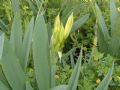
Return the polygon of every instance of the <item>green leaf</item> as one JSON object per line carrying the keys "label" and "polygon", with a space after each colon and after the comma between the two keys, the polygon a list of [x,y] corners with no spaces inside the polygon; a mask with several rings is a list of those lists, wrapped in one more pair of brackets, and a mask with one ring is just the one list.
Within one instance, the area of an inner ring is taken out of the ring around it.
{"label": "green leaf", "polygon": [[9,31],[8,30],[8,28],[6,24],[0,19],[0,27],[3,32]]}
{"label": "green leaf", "polygon": [[120,47],[120,38],[116,37],[112,37],[111,40],[109,47],[110,54],[116,57],[120,57],[119,53],[120,49],[119,51]]}
{"label": "green leaf", "polygon": [[13,50],[9,41],[5,38],[3,51],[3,55],[1,61],[2,68],[6,78],[8,81],[10,85],[13,90],[24,90],[25,88],[25,75],[20,65],[19,61],[16,56]]}
{"label": "green leaf", "polygon": [[110,38],[107,27],[105,23],[104,19],[102,15],[102,13],[99,8],[97,4],[95,4],[95,7],[96,13],[95,13],[97,18],[98,24],[97,35],[98,39],[98,43],[100,51],[104,52],[102,51],[107,52],[108,50],[109,45],[108,45]]}
{"label": "green leaf", "polygon": [[35,0],[36,4],[38,8],[39,10],[40,8],[42,4],[43,3],[39,0]]}
{"label": "green leaf", "polygon": [[[10,87],[6,78],[3,72],[2,67],[0,64],[0,81],[5,85],[8,87]],[[0,90],[1,90],[1,89],[0,88]]]}
{"label": "green leaf", "polygon": [[120,26],[120,15],[117,15],[117,20],[114,20],[113,22],[114,26],[111,32],[111,40],[109,46],[110,49],[109,50],[111,55],[116,57],[120,57],[119,50],[120,52],[120,28],[119,30]]}
{"label": "green leaf", "polygon": [[95,90],[108,90],[108,86],[110,82],[110,80],[112,77],[112,75],[114,67],[114,63],[113,62],[112,66],[107,74],[102,81]]}
{"label": "green leaf", "polygon": [[74,68],[75,64],[72,52],[70,55],[70,59],[72,68]]}
{"label": "green leaf", "polygon": [[1,59],[3,51],[4,39],[4,35],[1,31],[0,34],[0,59]]}
{"label": "green leaf", "polygon": [[20,11],[20,9],[19,4],[20,4],[19,0],[12,0],[12,6],[13,14],[16,15],[16,13]]}
{"label": "green leaf", "polygon": [[96,15],[98,22],[99,26],[101,29],[101,31],[103,35],[104,36],[106,41],[110,39],[110,38],[107,27],[105,23],[104,19],[102,15],[102,13],[99,8],[97,4],[95,4],[96,12],[97,17]]}
{"label": "green leaf", "polygon": [[79,78],[81,66],[82,54],[82,50],[81,48],[80,56],[78,58],[77,64],[75,66],[69,81],[67,90],[76,90],[77,88]]}
{"label": "green leaf", "polygon": [[9,90],[4,84],[0,81],[0,90]]}
{"label": "green leaf", "polygon": [[90,14],[88,14],[84,15],[84,16],[79,18],[78,20],[74,22],[71,32],[74,32],[75,31],[85,23],[89,18]]}
{"label": "green leaf", "polygon": [[61,85],[57,86],[49,90],[67,90],[68,85]]}
{"label": "green leaf", "polygon": [[[67,1],[67,6],[65,6],[62,8],[60,9],[63,9],[62,16],[61,18],[63,23],[65,23],[67,19],[71,14],[72,13],[76,14],[80,13],[81,6],[82,8],[83,6],[84,8],[85,4],[80,2],[81,3],[72,4],[74,5],[68,5],[71,4],[71,1]],[[66,7],[66,8],[65,9],[65,7]]]}
{"label": "green leaf", "polygon": [[28,26],[28,29],[25,34],[22,47],[22,54],[21,52],[22,56],[22,60],[24,60],[21,62],[24,62],[24,70],[27,66],[27,64],[30,50],[32,41],[32,36],[34,24],[34,18],[32,17],[30,22]]}
{"label": "green leaf", "polygon": [[49,51],[49,43],[47,29],[44,19],[45,18],[41,15],[38,15],[38,17],[36,19],[34,31],[33,38],[33,52],[34,66],[35,70],[36,78],[38,84],[39,90],[48,90],[50,87],[50,79],[51,75],[50,66]]}
{"label": "green leaf", "polygon": [[12,25],[11,33],[10,40],[12,47],[12,48],[14,51],[16,55],[20,61],[22,67],[24,67],[24,62],[23,62],[21,57],[22,53],[21,55],[22,49],[22,28],[20,15],[21,14],[17,13],[14,18]]}
{"label": "green leaf", "polygon": [[118,14],[118,13],[114,0],[110,0],[110,11],[111,23],[112,32],[115,32],[113,31],[115,26]]}
{"label": "green leaf", "polygon": [[26,90],[33,90],[33,89],[29,82],[26,82]]}
{"label": "green leaf", "polygon": [[31,0],[27,0],[27,2],[28,2],[30,7],[34,13],[37,13],[37,9],[34,4]]}

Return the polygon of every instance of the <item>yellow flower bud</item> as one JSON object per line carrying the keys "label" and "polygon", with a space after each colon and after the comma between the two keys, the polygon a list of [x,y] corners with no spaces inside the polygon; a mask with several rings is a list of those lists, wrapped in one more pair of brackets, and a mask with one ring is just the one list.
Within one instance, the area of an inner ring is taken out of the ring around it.
{"label": "yellow flower bud", "polygon": [[120,7],[117,8],[118,12],[120,12]]}
{"label": "yellow flower bud", "polygon": [[50,46],[52,53],[57,54],[59,53],[57,52],[61,52],[63,47],[64,47],[65,40],[66,40],[69,34],[73,24],[73,15],[72,13],[69,17],[67,22],[65,28],[64,27],[60,20],[59,14],[58,16],[57,16],[55,21],[53,30],[51,39]]}
{"label": "yellow flower bud", "polygon": [[120,82],[120,76],[116,76],[117,80],[119,80]]}
{"label": "yellow flower bud", "polygon": [[96,80],[97,85],[98,84],[102,81],[98,78],[97,80]]}
{"label": "yellow flower bud", "polygon": [[59,79],[59,76],[57,75],[55,75],[55,79]]}
{"label": "yellow flower bud", "polygon": [[66,24],[64,34],[64,35],[65,40],[68,36],[72,28],[73,22],[73,12],[69,17]]}

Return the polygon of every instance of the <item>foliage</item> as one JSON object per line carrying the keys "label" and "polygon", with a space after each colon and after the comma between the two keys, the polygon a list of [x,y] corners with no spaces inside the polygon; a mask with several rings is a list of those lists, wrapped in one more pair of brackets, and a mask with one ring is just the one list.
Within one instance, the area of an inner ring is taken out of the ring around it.
{"label": "foliage", "polygon": [[[119,57],[120,56],[119,53],[119,45],[120,47],[119,42],[119,26],[120,20],[119,20],[120,18],[119,13],[116,7],[114,0],[110,0],[110,26],[111,27],[107,28],[107,24],[106,26],[105,21],[102,14],[101,10],[100,10],[98,5],[95,3],[95,7],[93,7],[95,15],[96,16],[98,25],[97,30],[97,34],[98,42],[99,50],[102,52],[108,53],[115,57]],[[110,31],[110,32],[108,31],[109,29]]]}
{"label": "foliage", "polygon": [[[110,0],[110,2],[105,0],[52,0],[6,0],[8,1],[0,0],[0,12],[3,14],[0,14],[0,76],[0,90],[94,90],[119,90],[120,78],[119,63],[119,26],[119,1]],[[96,48],[98,44],[98,49]]]}

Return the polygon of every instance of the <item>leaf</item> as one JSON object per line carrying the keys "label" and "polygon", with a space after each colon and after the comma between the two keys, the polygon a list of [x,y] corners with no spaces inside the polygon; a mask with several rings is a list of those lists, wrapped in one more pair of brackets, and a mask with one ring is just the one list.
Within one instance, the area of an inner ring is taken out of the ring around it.
{"label": "leaf", "polygon": [[28,29],[25,34],[22,47],[22,59],[23,61],[21,62],[24,62],[24,70],[27,66],[27,64],[30,50],[32,41],[32,35],[34,24],[34,18],[32,17],[30,22],[28,26]]}
{"label": "leaf", "polygon": [[96,15],[98,22],[99,26],[101,29],[101,31],[103,35],[104,36],[106,41],[110,39],[110,38],[107,27],[105,23],[104,19],[100,10],[97,4],[95,4],[96,12],[97,17]]}
{"label": "leaf", "polygon": [[12,8],[14,16],[16,15],[16,13],[20,11],[20,9],[19,4],[20,4],[19,0],[11,0],[12,2]]}
{"label": "leaf", "polygon": [[29,82],[26,82],[26,90],[33,90],[33,89]]}
{"label": "leaf", "polygon": [[112,75],[114,67],[114,63],[113,62],[112,66],[107,74],[102,81],[95,90],[108,90],[108,86],[110,82],[110,80],[112,77]]}
{"label": "leaf", "polygon": [[49,90],[67,90],[68,85],[61,85],[57,86]]}
{"label": "leaf", "polygon": [[105,23],[104,19],[102,15],[102,13],[99,8],[97,4],[95,4],[96,15],[98,23],[97,35],[98,39],[98,43],[100,51],[103,52],[103,51],[105,52],[109,51],[108,50],[109,45],[108,45],[110,38],[107,27]]}
{"label": "leaf", "polygon": [[37,13],[37,9],[34,4],[31,0],[27,0],[27,2],[28,2],[30,7],[34,13]]}
{"label": "leaf", "polygon": [[23,62],[21,57],[22,53],[21,55],[22,49],[22,28],[20,15],[21,14],[17,13],[16,14],[13,21],[11,31],[10,41],[12,46],[12,48],[14,51],[16,55],[20,61],[21,66],[24,67],[24,62]]}
{"label": "leaf", "polygon": [[9,31],[8,30],[8,28],[6,24],[0,19],[0,27],[3,32]]}
{"label": "leaf", "polygon": [[56,82],[55,77],[57,67],[56,64],[53,64],[51,67],[51,87],[55,87],[56,86]]}
{"label": "leaf", "polygon": [[120,57],[119,53],[120,45],[120,38],[116,37],[112,37],[111,40],[109,47],[109,50],[111,55],[116,57]]}
{"label": "leaf", "polygon": [[74,32],[86,22],[89,18],[90,14],[88,14],[84,15],[84,16],[79,18],[79,19],[74,22],[71,32]]}
{"label": "leaf", "polygon": [[25,75],[23,71],[17,58],[13,50],[9,41],[5,38],[3,51],[3,55],[1,61],[2,68],[6,78],[8,81],[8,82],[13,90],[24,90],[25,88]]}
{"label": "leaf", "polygon": [[73,12],[69,17],[67,21],[65,27],[64,34],[65,40],[67,38],[70,32],[73,25]]}
{"label": "leaf", "polygon": [[1,31],[0,34],[0,60],[2,57],[3,50],[4,40],[4,35]]}
{"label": "leaf", "polygon": [[72,68],[74,68],[75,64],[72,52],[70,55],[70,59]]}
{"label": "leaf", "polygon": [[118,13],[114,0],[110,0],[110,12],[111,24],[111,28],[113,33],[115,31],[113,31],[115,26],[118,14]]}
{"label": "leaf", "polygon": [[34,65],[36,77],[37,82],[39,89],[40,90],[48,90],[50,87],[50,79],[51,75],[50,66],[49,51],[49,43],[47,29],[44,19],[42,15],[38,15],[38,17],[36,19],[34,31],[33,40],[33,53]]}
{"label": "leaf", "polygon": [[[65,3],[65,6],[62,8],[61,9],[63,10],[61,20],[62,18],[62,22],[65,23],[67,19],[70,15],[72,13],[76,14],[75,15],[79,13],[80,13],[81,8],[84,7],[85,7],[85,3],[80,3],[82,2],[78,3],[74,4],[75,5],[70,5],[71,3],[71,1],[66,1],[67,3],[67,7]],[[65,9],[65,7],[66,7],[66,8]]]}
{"label": "leaf", "polygon": [[69,80],[68,86],[67,90],[76,90],[77,88],[77,86],[79,78],[81,66],[82,54],[82,50],[81,48],[80,56],[78,58],[77,64],[75,66],[71,76]]}
{"label": "leaf", "polygon": [[35,0],[36,4],[38,8],[38,10],[39,10],[42,4],[43,3],[39,0]]}
{"label": "leaf", "polygon": [[[2,67],[0,64],[0,80],[6,87],[10,87],[6,78],[3,72]],[[0,90],[1,90],[1,89],[0,88]]]}
{"label": "leaf", "polygon": [[0,90],[9,90],[4,84],[0,81]]}

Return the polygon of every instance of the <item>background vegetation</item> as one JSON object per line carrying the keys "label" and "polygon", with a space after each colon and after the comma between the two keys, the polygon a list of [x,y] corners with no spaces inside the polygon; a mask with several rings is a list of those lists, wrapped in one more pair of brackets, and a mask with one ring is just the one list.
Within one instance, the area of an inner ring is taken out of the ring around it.
{"label": "background vegetation", "polygon": [[95,90],[120,90],[120,53],[120,6],[120,0],[0,0],[0,90]]}

